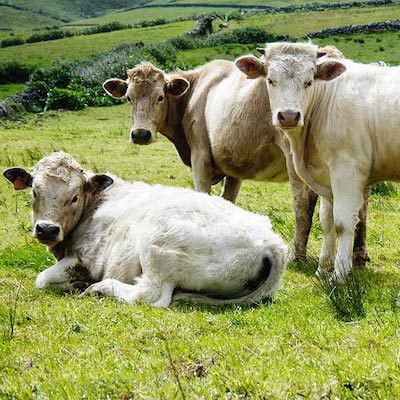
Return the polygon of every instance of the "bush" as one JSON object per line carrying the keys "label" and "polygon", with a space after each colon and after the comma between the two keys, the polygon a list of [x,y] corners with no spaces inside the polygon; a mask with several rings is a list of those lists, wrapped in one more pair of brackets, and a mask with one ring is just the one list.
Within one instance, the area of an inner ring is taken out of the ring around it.
{"label": "bush", "polygon": [[70,31],[56,29],[48,32],[34,34],[27,38],[26,41],[28,43],[33,43],[37,42],[55,40],[64,38],[74,36],[74,33]]}
{"label": "bush", "polygon": [[13,46],[20,45],[25,43],[25,40],[19,37],[15,37],[17,38],[3,39],[0,43],[0,47],[5,48],[3,47],[8,47]]}
{"label": "bush", "polygon": [[61,89],[56,87],[51,89],[47,97],[45,108],[45,110],[50,109],[55,110],[59,109],[76,110],[81,110],[85,108],[85,101],[81,94],[81,93],[68,89]]}
{"label": "bush", "polygon": [[34,67],[14,61],[15,62],[9,62],[0,64],[0,84],[9,83],[24,83],[28,81],[30,74],[34,71]]}

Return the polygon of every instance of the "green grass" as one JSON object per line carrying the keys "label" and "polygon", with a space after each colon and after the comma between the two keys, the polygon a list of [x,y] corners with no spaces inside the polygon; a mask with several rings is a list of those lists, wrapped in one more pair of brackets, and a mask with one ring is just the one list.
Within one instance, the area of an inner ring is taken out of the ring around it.
{"label": "green grass", "polygon": [[[124,30],[87,36],[77,36],[53,41],[36,43],[4,48],[0,48],[0,59],[8,61],[17,61],[34,65],[49,65],[55,60],[61,58],[86,58],[93,54],[108,51],[119,44],[130,44],[139,42],[152,43],[163,40],[169,37],[179,35],[191,30],[194,25],[192,20],[158,26]],[[240,28],[248,26],[260,26],[275,34],[287,34],[292,36],[303,35],[308,32],[331,26],[338,26],[346,24],[361,24],[369,22],[400,18],[400,6],[392,6],[390,7],[372,7],[357,9],[336,10],[324,11],[314,13],[306,12],[298,12],[291,14],[264,14],[246,18],[242,21],[231,21],[227,29]],[[367,46],[360,46],[359,55],[371,55],[370,60],[376,60],[376,56],[381,60],[395,63],[398,58],[398,33],[384,33],[366,36],[373,41],[382,36],[383,40],[389,40],[388,44],[377,43],[371,49]],[[344,42],[343,51],[348,57],[358,59],[357,54],[347,51],[346,39],[340,39],[340,43]],[[322,41],[335,44],[333,37]],[[215,51],[209,50],[215,54],[212,58],[219,58]],[[207,53],[207,50],[199,50],[199,53]],[[222,53],[220,58],[227,58]]]}
{"label": "green grass", "polygon": [[145,28],[128,29],[106,33],[84,36],[76,36],[69,38],[51,41],[35,43],[3,48],[0,48],[0,56],[3,60],[12,61],[18,61],[22,63],[28,63],[32,65],[50,65],[55,59],[67,59],[86,58],[93,54],[109,51],[118,45],[123,44],[131,44],[142,42],[147,44],[161,41],[170,36],[178,36],[191,29],[193,25],[193,21],[185,21],[171,24]]}
{"label": "green grass", "polygon": [[[0,179],[0,353],[0,398],[86,399],[229,399],[240,398],[263,399],[304,398],[379,399],[400,398],[399,331],[399,309],[395,304],[400,288],[398,277],[399,196],[372,196],[368,222],[368,240],[372,262],[363,274],[366,284],[361,298],[365,313],[347,323],[337,316],[325,294],[316,287],[313,275],[315,263],[289,265],[284,284],[275,301],[269,305],[214,307],[181,303],[166,310],[159,310],[146,305],[128,305],[109,298],[90,298],[79,300],[77,295],[35,289],[34,281],[39,271],[53,264],[52,258],[30,235],[30,193],[23,191],[15,192],[5,179]],[[192,187],[192,172],[181,163],[171,143],[161,136],[154,145],[139,147],[127,143],[130,125],[128,105],[74,112],[49,112],[21,123],[7,123],[1,127],[0,169],[18,165],[29,167],[45,154],[60,149],[71,153],[85,168],[101,172],[110,171],[126,179],[179,186]],[[276,231],[281,232],[289,243],[293,234],[292,196],[288,184],[272,184],[244,182],[237,204],[247,209],[269,215]],[[315,259],[321,248],[321,234],[316,216],[310,239],[310,257]],[[218,194],[220,185],[212,189]]]}
{"label": "green grass", "polygon": [[4,99],[5,97],[9,95],[18,93],[18,92],[22,91],[25,85],[23,84],[0,84],[0,101]]}
{"label": "green grass", "polygon": [[281,35],[298,36],[302,36],[309,32],[327,28],[328,27],[333,27],[352,24],[365,24],[369,22],[374,22],[383,21],[400,18],[400,6],[396,5],[397,6],[379,7],[355,8],[328,10],[312,12],[298,12],[289,14],[285,13],[269,14],[260,14],[248,17],[241,21],[232,21],[232,27],[256,26],[261,27],[272,33]]}

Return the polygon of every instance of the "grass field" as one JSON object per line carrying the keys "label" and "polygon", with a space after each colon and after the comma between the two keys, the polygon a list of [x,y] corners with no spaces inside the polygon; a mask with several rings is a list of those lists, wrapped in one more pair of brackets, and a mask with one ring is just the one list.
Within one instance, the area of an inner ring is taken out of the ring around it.
{"label": "grass field", "polygon": [[0,101],[4,99],[7,95],[14,94],[18,93],[18,92],[22,91],[25,85],[23,84],[1,84],[0,87]]}
{"label": "grass field", "polygon": [[[194,21],[186,21],[152,27],[131,29],[87,36],[79,36],[47,42],[36,43],[4,48],[0,48],[0,56],[2,60],[17,61],[34,65],[49,65],[55,60],[61,58],[86,58],[90,55],[110,50],[118,44],[126,43],[130,44],[139,42],[150,43],[156,42],[168,37],[180,35],[191,30],[194,25]],[[400,18],[400,5],[390,7],[370,8],[351,10],[337,10],[323,11],[312,13],[298,12],[291,14],[276,14],[270,15],[264,14],[246,18],[242,21],[232,21],[229,25],[229,29],[256,26],[262,27],[275,34],[287,34],[293,36],[304,35],[308,32],[317,30],[322,28],[357,23],[362,24],[371,21],[384,21],[390,19]],[[382,47],[389,52],[383,56],[384,61],[396,62],[399,53],[398,48],[398,34],[384,34],[368,35],[371,41],[390,39],[390,44],[380,43],[376,48]],[[365,45],[360,53],[370,52]],[[335,39],[331,38],[324,41],[332,43]],[[353,57],[350,53],[346,52],[347,57]],[[209,53],[215,53],[214,49],[210,49]],[[347,50],[350,46],[344,46]],[[200,53],[205,52],[201,48]],[[201,59],[202,55],[196,58]]]}
{"label": "grass field", "polygon": [[[372,197],[368,222],[368,241],[372,260],[363,276],[369,288],[363,297],[365,316],[345,322],[338,319],[327,298],[318,288],[313,277],[316,257],[320,250],[321,236],[316,216],[310,239],[310,262],[306,264],[290,264],[284,280],[284,285],[272,305],[214,307],[179,304],[167,310],[158,310],[146,305],[129,305],[107,298],[78,299],[77,295],[37,290],[33,284],[38,272],[53,264],[52,258],[30,235],[30,194],[24,191],[16,192],[4,178],[0,183],[0,268],[2,289],[0,295],[0,398],[73,399],[177,399],[231,399],[240,398],[269,399],[296,398],[387,399],[400,397],[400,362],[399,308],[395,304],[400,288],[398,279],[399,195]],[[30,167],[45,154],[61,149],[70,153],[86,168],[98,172],[110,171],[126,179],[179,186],[192,187],[191,171],[181,163],[172,145],[162,137],[152,146],[138,147],[128,144],[129,112],[127,104],[113,107],[73,112],[49,112],[23,123],[8,123],[1,128],[0,169],[15,165]],[[247,209],[269,215],[276,231],[281,232],[289,243],[293,234],[292,196],[288,184],[272,184],[245,182],[237,203]]]}
{"label": "grass field", "polygon": [[0,57],[5,60],[10,61],[17,61],[34,65],[50,65],[54,60],[61,59],[67,59],[86,58],[93,54],[109,51],[118,45],[123,44],[133,44],[138,42],[149,43],[160,41],[170,36],[178,36],[191,29],[193,25],[193,21],[186,21],[146,28],[127,29],[113,32],[86,36],[76,36],[69,38],[51,41],[35,43],[3,48],[0,49]]}
{"label": "grass field", "polygon": [[[272,304],[216,307],[179,303],[164,311],[145,305],[130,305],[108,298],[92,298],[78,299],[78,295],[36,289],[34,284],[37,274],[54,263],[53,257],[31,237],[31,194],[27,191],[14,191],[10,182],[0,179],[0,399],[94,399],[166,399],[321,399],[400,399],[400,293],[399,268],[400,184],[393,184],[394,192],[371,195],[367,225],[370,262],[365,270],[356,272],[356,293],[339,286],[324,291],[314,277],[322,236],[316,211],[310,237],[308,263],[289,263],[283,286]],[[1,121],[0,171],[15,165],[30,168],[43,156],[57,150],[69,152],[87,169],[97,172],[111,172],[125,179],[176,186],[193,187],[192,171],[182,164],[172,144],[162,137],[153,145],[140,147],[129,144],[128,133],[130,128],[129,107],[125,105],[88,109],[74,112],[50,111],[13,122]],[[191,30],[193,20],[156,27],[129,30],[0,49],[0,60],[15,60],[37,65],[48,65],[58,58],[84,58],[122,43],[153,42]],[[262,26],[274,33],[296,35],[331,26],[399,18],[400,6],[255,16],[228,27]],[[289,183],[277,184],[246,181],[243,185],[236,204],[243,208],[269,216],[274,227],[289,244],[293,238],[294,218]],[[334,44],[348,57],[365,62],[380,60],[400,65],[399,36],[397,32],[313,40],[319,44]],[[233,59],[240,55],[254,51],[254,45],[229,44],[212,48],[181,52],[178,59],[195,65],[216,58]],[[354,310],[343,316],[333,305],[333,297],[343,292],[342,306],[354,306]],[[270,1],[274,5],[303,4],[314,2],[305,0],[285,1]],[[0,86],[0,97],[16,90],[14,85]],[[221,184],[213,186],[213,194],[220,194]],[[139,15],[132,11],[127,13],[132,19]]]}

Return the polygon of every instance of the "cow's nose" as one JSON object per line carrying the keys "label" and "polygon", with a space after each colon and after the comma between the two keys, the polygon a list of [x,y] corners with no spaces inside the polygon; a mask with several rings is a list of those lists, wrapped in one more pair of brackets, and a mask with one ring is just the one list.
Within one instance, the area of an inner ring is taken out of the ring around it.
{"label": "cow's nose", "polygon": [[151,133],[149,130],[143,129],[136,129],[131,131],[131,138],[134,143],[139,144],[148,144],[151,138]]}
{"label": "cow's nose", "polygon": [[278,120],[281,126],[286,127],[293,127],[297,126],[297,125],[300,120],[301,116],[300,112],[291,110],[285,110],[283,111],[279,111],[277,117]]}
{"label": "cow's nose", "polygon": [[60,227],[54,224],[44,223],[39,223],[41,224],[37,224],[35,229],[36,233],[36,237],[40,240],[53,241],[55,241],[59,235],[60,231]]}

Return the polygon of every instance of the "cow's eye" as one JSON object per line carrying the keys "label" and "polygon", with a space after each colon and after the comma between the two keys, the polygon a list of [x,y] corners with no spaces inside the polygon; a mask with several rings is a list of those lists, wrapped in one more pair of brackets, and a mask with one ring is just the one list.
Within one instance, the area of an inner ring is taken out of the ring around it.
{"label": "cow's eye", "polygon": [[131,102],[131,99],[128,95],[126,98],[129,103]]}
{"label": "cow's eye", "polygon": [[164,96],[162,95],[160,95],[158,99],[158,102],[162,102],[164,100]]}
{"label": "cow's eye", "polygon": [[71,201],[71,203],[73,203],[77,202],[78,198],[77,194],[76,197],[75,195]]}
{"label": "cow's eye", "polygon": [[267,81],[269,85],[274,86],[277,84],[272,80],[273,79],[268,78]]}
{"label": "cow's eye", "polygon": [[313,82],[311,81],[309,81],[305,83],[304,86],[306,88],[311,86]]}
{"label": "cow's eye", "polygon": [[37,197],[37,193],[33,190],[33,197],[36,198]]}

